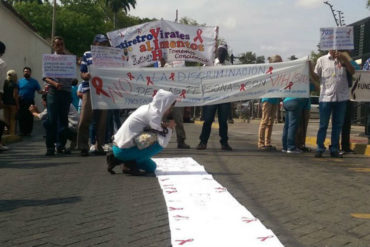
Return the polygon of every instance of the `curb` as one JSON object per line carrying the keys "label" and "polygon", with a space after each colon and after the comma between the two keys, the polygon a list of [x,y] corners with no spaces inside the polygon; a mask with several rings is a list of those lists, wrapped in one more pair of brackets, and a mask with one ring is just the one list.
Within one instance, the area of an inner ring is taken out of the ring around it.
{"label": "curb", "polygon": [[14,135],[5,135],[2,137],[2,141],[4,145],[6,145],[22,141],[22,138],[20,136]]}
{"label": "curb", "polygon": [[[356,154],[362,154],[368,156],[370,156],[370,146],[369,144],[355,143],[351,143],[351,149],[355,151]],[[306,144],[311,147],[316,147],[316,137],[306,137]],[[329,146],[330,144],[330,139],[326,138],[324,144],[325,146]]]}

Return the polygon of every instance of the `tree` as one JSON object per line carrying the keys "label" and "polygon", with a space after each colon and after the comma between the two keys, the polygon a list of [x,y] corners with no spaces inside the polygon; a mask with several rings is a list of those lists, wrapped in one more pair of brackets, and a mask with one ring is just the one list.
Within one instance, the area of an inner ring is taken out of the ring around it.
{"label": "tree", "polygon": [[106,4],[106,6],[109,6],[113,12],[113,26],[115,30],[116,28],[116,23],[117,13],[121,10],[123,10],[126,14],[130,8],[130,7],[135,8],[136,2],[136,0],[105,0]]}
{"label": "tree", "polygon": [[292,61],[295,60],[299,59],[294,55],[291,55],[288,59]]}
{"label": "tree", "polygon": [[263,56],[258,56],[256,59],[256,63],[258,64],[265,63],[265,57]]}
{"label": "tree", "polygon": [[241,53],[243,54],[239,55],[239,61],[243,64],[255,64],[256,62],[256,54],[252,52],[248,52],[244,53]]}

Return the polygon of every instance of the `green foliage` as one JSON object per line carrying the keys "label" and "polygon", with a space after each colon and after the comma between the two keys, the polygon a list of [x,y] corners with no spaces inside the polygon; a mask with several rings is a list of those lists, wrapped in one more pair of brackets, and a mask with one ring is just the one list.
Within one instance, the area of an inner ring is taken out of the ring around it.
{"label": "green foliage", "polygon": [[243,64],[255,64],[256,62],[256,54],[252,52],[246,52],[239,55],[239,61]]}

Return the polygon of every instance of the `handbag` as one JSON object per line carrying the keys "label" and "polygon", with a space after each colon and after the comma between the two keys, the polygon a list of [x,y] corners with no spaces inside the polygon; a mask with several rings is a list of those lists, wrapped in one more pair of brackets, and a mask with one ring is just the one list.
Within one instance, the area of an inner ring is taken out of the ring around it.
{"label": "handbag", "polygon": [[168,133],[168,129],[163,129],[163,131],[160,131],[146,127],[141,134],[134,138],[134,141],[136,145],[139,150],[142,150],[149,147],[155,143],[158,139],[158,134],[162,136],[164,136]]}

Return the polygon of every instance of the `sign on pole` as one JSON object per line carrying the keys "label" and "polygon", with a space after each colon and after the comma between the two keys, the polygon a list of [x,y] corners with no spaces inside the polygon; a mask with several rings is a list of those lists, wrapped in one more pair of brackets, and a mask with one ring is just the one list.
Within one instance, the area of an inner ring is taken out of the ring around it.
{"label": "sign on pole", "polygon": [[320,50],[353,50],[354,48],[353,28],[354,27],[351,26],[347,27],[336,27],[324,28],[320,28]]}

